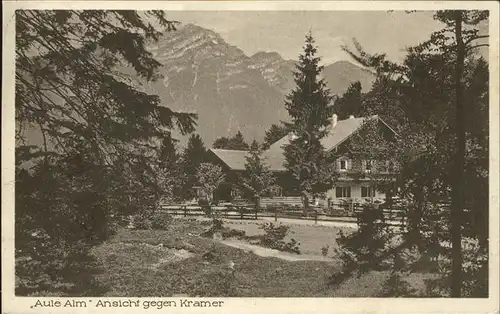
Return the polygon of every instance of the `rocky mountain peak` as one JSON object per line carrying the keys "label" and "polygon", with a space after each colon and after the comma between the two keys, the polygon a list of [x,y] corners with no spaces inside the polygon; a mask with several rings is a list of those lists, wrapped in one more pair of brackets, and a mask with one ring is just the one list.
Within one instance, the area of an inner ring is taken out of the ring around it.
{"label": "rocky mountain peak", "polygon": [[[278,52],[258,52],[250,57],[237,47],[230,45],[218,33],[193,24],[183,24],[175,31],[167,33],[156,43],[150,46],[150,50],[163,65],[161,69],[162,79],[156,82],[147,84],[148,92],[159,95],[163,104],[175,110],[194,112],[198,113],[198,124],[197,131],[209,147],[218,136],[233,136],[239,129],[248,141],[254,139],[261,140],[265,131],[272,124],[289,118],[284,106],[285,97],[294,87],[293,72],[296,61],[283,59]],[[365,88],[372,78],[362,69],[348,62],[337,63],[325,67],[324,75],[328,86],[335,94],[343,93],[350,83],[360,80]]]}

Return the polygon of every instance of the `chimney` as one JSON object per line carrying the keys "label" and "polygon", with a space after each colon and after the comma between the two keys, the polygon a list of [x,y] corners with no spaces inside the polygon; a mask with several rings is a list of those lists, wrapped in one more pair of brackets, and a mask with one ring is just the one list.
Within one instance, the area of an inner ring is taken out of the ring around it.
{"label": "chimney", "polygon": [[335,127],[337,123],[338,118],[337,114],[333,114],[332,119],[332,127]]}
{"label": "chimney", "polygon": [[354,117],[355,116],[351,115],[350,114],[349,119],[354,119]]}

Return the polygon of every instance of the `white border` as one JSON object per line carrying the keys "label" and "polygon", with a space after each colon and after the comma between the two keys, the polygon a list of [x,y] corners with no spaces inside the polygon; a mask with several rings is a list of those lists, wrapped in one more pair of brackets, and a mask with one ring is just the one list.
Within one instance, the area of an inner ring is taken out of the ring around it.
{"label": "white border", "polygon": [[[406,299],[370,298],[216,298],[226,302],[223,308],[166,308],[161,311],[192,313],[201,313],[219,311],[231,313],[243,312],[270,313],[353,313],[357,312],[374,313],[499,313],[498,295],[500,295],[499,286],[499,136],[499,3],[494,1],[449,1],[433,2],[429,1],[401,2],[379,1],[375,2],[361,1],[238,1],[170,1],[166,2],[150,1],[18,1],[3,1],[2,115],[2,287],[2,313],[66,313],[70,312],[99,313],[106,310],[91,307],[83,309],[54,308],[30,309],[31,305],[39,298],[15,297],[14,292],[14,129],[14,94],[15,34],[14,9],[148,9],[212,11],[233,10],[250,10],[254,11],[267,10],[306,10],[310,11],[323,10],[426,10],[449,9],[477,9],[490,10],[490,46],[489,50],[490,76],[490,229],[490,299]],[[114,308],[107,312],[134,313],[139,309],[123,308]],[[81,298],[81,300],[88,300],[93,298]],[[108,300],[120,298],[105,298]]]}

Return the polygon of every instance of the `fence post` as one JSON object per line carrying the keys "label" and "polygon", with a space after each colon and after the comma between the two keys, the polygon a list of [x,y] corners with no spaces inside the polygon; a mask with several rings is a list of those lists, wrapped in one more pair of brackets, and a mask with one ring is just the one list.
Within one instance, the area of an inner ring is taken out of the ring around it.
{"label": "fence post", "polygon": [[243,209],[244,208],[240,207],[240,219],[243,220]]}
{"label": "fence post", "polygon": [[184,213],[184,217],[187,217],[187,206],[183,206]]}
{"label": "fence post", "polygon": [[275,216],[274,219],[275,217],[275,222],[277,222],[277,210],[275,210],[274,215]]}
{"label": "fence post", "polygon": [[255,211],[255,220],[258,220],[258,210],[256,206]]}
{"label": "fence post", "polygon": [[317,224],[318,218],[318,213],[316,210],[314,213],[315,224]]}

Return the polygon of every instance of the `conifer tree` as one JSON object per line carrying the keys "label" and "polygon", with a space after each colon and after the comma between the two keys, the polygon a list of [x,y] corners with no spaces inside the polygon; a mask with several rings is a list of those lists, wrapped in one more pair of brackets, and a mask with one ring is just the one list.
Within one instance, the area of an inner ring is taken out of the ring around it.
{"label": "conifer tree", "polygon": [[247,150],[249,149],[249,145],[246,143],[242,134],[241,131],[238,131],[234,137],[230,140],[230,144],[233,150]]}
{"label": "conifer tree", "polygon": [[184,175],[186,176],[186,180],[183,185],[183,197],[188,198],[193,197],[192,190],[193,186],[197,183],[196,175],[197,167],[202,163],[203,163],[207,153],[207,150],[199,134],[192,134],[189,139],[187,146],[184,151],[182,156],[183,161]]}
{"label": "conifer tree", "polygon": [[157,176],[159,189],[158,193],[161,199],[172,200],[180,196],[183,183],[185,177],[181,167],[180,155],[177,150],[177,146],[178,140],[174,139],[170,134],[163,139],[160,147]]}
{"label": "conifer tree", "polygon": [[[487,130],[474,122],[480,121],[483,126],[487,125],[488,118],[485,110],[487,103],[488,73],[483,58],[476,59],[474,55],[479,47],[487,46],[487,34],[482,34],[479,24],[488,20],[488,11],[452,11],[437,11],[433,18],[444,23],[446,27],[431,34],[430,39],[415,47],[409,48],[404,64],[395,64],[387,60],[384,54],[367,54],[356,41],[357,54],[345,49],[354,59],[367,67],[375,69],[379,77],[373,88],[365,96],[364,106],[375,108],[378,112],[400,122],[399,134],[404,134],[394,151],[401,157],[401,191],[397,194],[410,199],[408,221],[410,227],[406,236],[412,233],[418,236],[417,242],[413,236],[406,240],[405,245],[419,244],[430,234],[435,239],[427,239],[421,251],[427,255],[436,254],[447,261],[441,272],[442,278],[435,280],[443,293],[448,293],[453,297],[477,295],[487,296],[487,257],[487,232],[488,216],[487,204],[488,150],[486,143],[488,136]],[[472,239],[479,240],[479,250],[473,251],[466,243]],[[437,221],[437,230],[427,231]],[[443,208],[447,215],[436,218]],[[465,123],[465,112],[472,119]],[[445,249],[442,243],[452,246]],[[434,244],[438,251],[427,244]]]}
{"label": "conifer tree", "polygon": [[294,78],[296,86],[286,97],[285,106],[291,118],[291,122],[286,124],[288,128],[294,135],[289,144],[285,146],[285,155],[286,159],[285,166],[293,178],[293,188],[300,193],[304,204],[304,214],[307,214],[310,198],[326,191],[333,183],[333,163],[320,141],[327,135],[331,123],[332,109],[331,103],[332,97],[324,81],[320,76],[323,67],[319,65],[320,57],[316,56],[317,50],[311,33],[306,35],[304,51],[299,57],[299,62],[294,73]]}
{"label": "conifer tree", "polygon": [[284,137],[284,136],[288,134],[288,130],[286,126],[283,124],[272,124],[270,128],[266,130],[264,138],[263,148],[267,148],[277,141]]}
{"label": "conifer tree", "polygon": [[250,146],[249,155],[245,157],[246,161],[245,166],[245,173],[241,180],[243,189],[246,194],[250,196],[255,203],[256,209],[260,209],[260,199],[264,196],[273,196],[278,187],[274,184],[275,178],[269,167],[265,162],[262,155],[263,152],[261,146],[254,140]]}
{"label": "conifer tree", "polygon": [[213,144],[213,148],[217,149],[238,150],[244,151],[249,149],[249,147],[247,143],[246,143],[242,134],[239,130],[235,136],[230,138],[226,137],[221,137],[216,139]]}
{"label": "conifer tree", "polygon": [[340,98],[336,99],[335,104],[335,109],[336,113],[341,120],[346,119],[351,115],[360,116],[362,111],[362,92],[361,94],[362,87],[360,81],[355,81],[357,82],[352,83]]}
{"label": "conifer tree", "polygon": [[[138,76],[138,82],[153,81],[158,78],[161,64],[147,48],[149,42],[156,42],[164,31],[175,30],[176,22],[167,19],[163,11],[97,10],[15,10],[16,31],[15,98],[16,138],[16,169],[20,175],[16,179],[16,258],[24,257],[29,263],[16,265],[16,274],[19,279],[18,292],[26,294],[32,290],[48,291],[48,287],[66,287],[70,283],[76,283],[73,287],[80,289],[82,282],[75,277],[65,275],[67,265],[78,264],[81,273],[87,273],[83,254],[87,254],[90,246],[106,239],[120,219],[141,209],[155,207],[157,192],[158,143],[175,129],[186,135],[194,130],[196,115],[177,112],[161,104],[159,96],[148,94],[130,80],[130,74]],[[25,130],[36,131],[42,139],[41,144],[29,138]],[[36,276],[56,277],[57,272],[62,278],[47,283]],[[24,171],[22,166],[30,166],[29,171]],[[86,292],[66,292],[74,295]]]}

